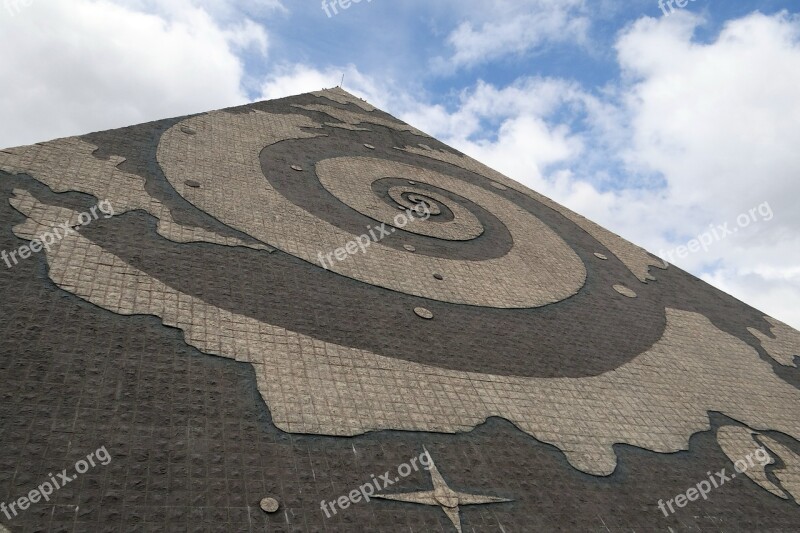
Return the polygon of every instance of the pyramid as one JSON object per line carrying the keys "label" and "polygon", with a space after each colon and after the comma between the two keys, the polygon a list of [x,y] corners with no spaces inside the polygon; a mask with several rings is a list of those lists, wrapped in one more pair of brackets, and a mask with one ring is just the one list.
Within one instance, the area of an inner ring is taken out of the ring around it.
{"label": "pyramid", "polygon": [[800,517],[800,333],[337,87],[329,90],[0,151],[2,283],[0,478],[0,531],[567,531],[794,530]]}

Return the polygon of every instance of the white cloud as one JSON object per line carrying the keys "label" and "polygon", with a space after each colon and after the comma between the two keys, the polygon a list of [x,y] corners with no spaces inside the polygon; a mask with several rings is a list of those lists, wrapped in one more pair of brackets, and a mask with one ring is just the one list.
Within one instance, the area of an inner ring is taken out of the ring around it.
{"label": "white cloud", "polygon": [[792,326],[796,329],[800,329],[800,314],[797,304],[800,299],[800,277],[796,276],[792,279],[780,280],[773,280],[758,274],[735,268],[730,270],[718,269],[714,273],[701,276],[703,280],[751,305]]}
{"label": "white cloud", "polygon": [[768,16],[758,13],[727,23],[715,41],[701,44],[691,38],[702,19],[687,13],[677,13],[665,20],[642,19],[626,31],[618,42],[619,59],[625,76],[632,80],[625,101],[631,124],[631,147],[622,154],[634,169],[658,172],[667,180],[665,205],[675,207],[682,216],[637,221],[672,229],[675,233],[692,236],[706,231],[709,224],[735,224],[736,217],[767,201],[775,217],[738,232],[736,236],[714,244],[709,252],[694,254],[676,263],[696,273],[705,273],[708,280],[768,312],[800,327],[800,313],[797,308],[800,279],[796,272],[800,262],[800,212],[795,205],[800,193],[800,92],[800,18],[782,14]]}
{"label": "white cloud", "polygon": [[141,11],[149,2],[121,2],[78,0],[60,0],[51,2],[35,2],[12,17],[0,16],[0,32],[6,44],[0,48],[0,68],[4,81],[0,110],[4,125],[0,135],[0,146],[27,144],[52,138],[129,125],[146,121],[244,103],[247,99],[241,87],[243,67],[235,49],[251,47],[266,53],[267,41],[264,30],[243,18],[223,27],[203,9],[185,1],[160,2],[154,11]]}
{"label": "white cloud", "polygon": [[263,56],[267,56],[268,44],[268,37],[263,27],[248,19],[224,29],[223,33],[228,43],[240,50],[246,50],[251,49],[256,51]]}
{"label": "white cloud", "polygon": [[267,16],[277,13],[289,13],[281,0],[250,0],[243,2],[236,0],[110,0],[115,3],[137,11],[168,13],[174,16],[180,16],[184,12],[197,8],[201,8],[216,20],[222,23],[236,22],[242,19]]}
{"label": "white cloud", "polygon": [[585,12],[584,0],[521,0],[511,1],[501,0],[489,4],[485,2],[461,2],[463,10],[471,13],[471,20],[462,21],[446,40],[452,49],[452,55],[447,58],[439,58],[434,62],[438,69],[446,71],[488,62],[507,55],[521,54],[536,49],[549,42],[570,43],[584,43],[591,22]]}
{"label": "white cloud", "polygon": [[[560,81],[541,79],[529,79],[500,90],[480,81],[474,90],[462,93],[459,108],[450,115],[440,107],[418,110],[411,110],[401,113],[403,119],[444,140],[458,149],[538,190],[549,187],[543,179],[545,169],[550,165],[570,160],[583,151],[582,141],[565,126],[548,122],[549,116],[566,106],[580,102],[586,96],[572,85]],[[496,134],[488,138],[484,136],[487,121],[497,123]]]}
{"label": "white cloud", "polygon": [[[621,63],[626,74],[639,80],[633,86],[627,101],[633,116],[634,144],[627,156],[631,162],[668,176],[674,201],[704,202],[713,196],[716,204],[730,206],[735,211],[750,207],[753,192],[761,190],[770,196],[797,182],[796,173],[800,165],[800,100],[797,89],[800,83],[800,19],[792,20],[784,16],[770,17],[757,14],[727,25],[716,42],[707,45],[691,42],[691,31],[699,19],[675,15],[666,21],[642,20],[625,34],[618,45]],[[795,221],[800,221],[800,212],[792,215]]]}

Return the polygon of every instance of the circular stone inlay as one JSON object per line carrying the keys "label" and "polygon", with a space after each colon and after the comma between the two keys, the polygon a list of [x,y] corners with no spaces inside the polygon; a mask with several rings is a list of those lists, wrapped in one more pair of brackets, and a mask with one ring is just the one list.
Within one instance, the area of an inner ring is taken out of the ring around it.
{"label": "circular stone inlay", "polygon": [[421,307],[418,307],[414,309],[415,314],[416,314],[420,317],[427,320],[433,319],[434,315],[431,311],[425,308]]}
{"label": "circular stone inlay", "polygon": [[262,510],[267,513],[275,513],[279,508],[279,502],[273,498],[268,497],[261,500],[260,505]]}
{"label": "circular stone inlay", "polygon": [[301,166],[297,165],[292,165],[291,168],[296,171],[303,171],[303,168]]}
{"label": "circular stone inlay", "polygon": [[608,260],[608,258],[606,255],[599,253],[595,253],[594,255],[598,258],[605,261],[606,260]]}
{"label": "circular stone inlay", "polygon": [[441,274],[437,273],[433,274],[433,277],[438,280],[443,280],[444,278]]}
{"label": "circular stone inlay", "polygon": [[375,150],[375,146],[374,146],[370,144],[366,144],[365,142],[364,146],[369,149],[371,150]]}
{"label": "circular stone inlay", "polygon": [[616,285],[612,288],[620,294],[629,298],[636,298],[637,294],[632,290],[622,285]]}
{"label": "circular stone inlay", "polygon": [[184,126],[180,128],[181,132],[182,132],[188,135],[195,135],[196,133],[197,132],[193,129]]}
{"label": "circular stone inlay", "polygon": [[405,250],[406,250],[410,252],[416,252],[416,247],[412,246],[414,245],[409,245],[407,244],[403,246]]}
{"label": "circular stone inlay", "polygon": [[201,186],[202,185],[198,182],[193,180],[187,180],[186,179],[185,184],[187,187],[196,188],[200,188]]}

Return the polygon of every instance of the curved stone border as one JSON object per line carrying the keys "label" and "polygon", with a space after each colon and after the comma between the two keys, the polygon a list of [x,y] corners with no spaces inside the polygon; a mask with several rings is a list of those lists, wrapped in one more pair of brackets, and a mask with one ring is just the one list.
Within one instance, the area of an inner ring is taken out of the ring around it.
{"label": "curved stone border", "polygon": [[[396,227],[394,220],[397,215],[396,207],[384,202],[375,203],[375,196],[371,189],[371,183],[391,172],[396,172],[403,168],[380,160],[359,160],[351,161],[345,158],[318,162],[316,170],[319,180],[326,189],[345,204],[361,213],[374,219]],[[448,222],[427,222],[418,220],[399,229],[418,234],[448,240],[469,240],[479,237],[484,231],[482,224],[469,210],[441,195],[434,192],[412,186],[406,187],[390,187],[389,194],[394,201],[408,208],[409,202],[403,199],[403,195],[409,193],[426,196],[447,207],[453,212],[454,219]],[[424,181],[419,168],[407,167],[419,180]]]}
{"label": "curved stone border", "polygon": [[[352,255],[345,261],[332,262],[330,270],[366,283],[413,295],[451,303],[500,308],[534,308],[563,300],[577,293],[585,282],[587,273],[582,261],[564,241],[540,220],[511,202],[485,189],[427,169],[375,158],[351,157],[331,159],[316,166],[322,181],[331,167],[337,177],[357,176],[366,186],[357,190],[354,197],[367,194],[375,201],[368,184],[387,175],[401,176],[453,191],[493,213],[515,238],[512,250],[503,257],[484,261],[458,261],[419,255],[411,256],[401,251],[373,241],[367,253]],[[297,118],[265,113],[233,114],[219,112],[186,119],[164,133],[158,149],[158,160],[168,181],[189,202],[231,227],[313,264],[320,265],[320,257],[359,239],[360,235],[348,233],[294,204],[276,190],[263,175],[258,155],[265,146],[302,134],[297,125],[303,122]],[[204,183],[203,190],[188,189],[183,182],[188,175]],[[447,281],[436,283],[430,279],[431,272],[448,272]],[[196,130],[198,135],[186,136],[179,132],[183,126]],[[229,143],[218,143],[219,138],[229,139]]]}
{"label": "curved stone border", "polygon": [[[758,447],[758,443],[752,437],[758,434],[742,426],[722,426],[717,432],[717,440],[720,446],[729,459],[734,463],[754,454]],[[762,465],[755,461],[744,472],[751,480],[765,490],[783,499],[788,499],[787,494],[768,479],[765,467],[769,464],[774,464],[774,460],[770,457],[770,462]]]}
{"label": "curved stone border", "polygon": [[352,126],[358,126],[362,124],[372,124],[386,127],[398,131],[405,131],[421,137],[430,137],[420,130],[409,125],[398,121],[381,118],[370,114],[358,113],[341,109],[333,106],[316,104],[312,105],[304,105],[292,104],[295,108],[323,113],[345,124]]}
{"label": "curved stone border", "polygon": [[784,366],[798,367],[794,361],[796,357],[800,357],[800,333],[787,325],[770,317],[765,317],[765,320],[772,324],[771,332],[774,338],[765,335],[755,328],[748,328],[748,331],[760,341],[763,347],[768,354],[779,363]]}
{"label": "curved stone border", "polygon": [[782,460],[784,464],[783,468],[774,471],[774,475],[780,482],[782,486],[794,499],[797,504],[800,505],[800,456],[795,452],[774,439],[764,435],[759,435],[758,439]]}
{"label": "curved stone border", "polygon": [[[252,245],[234,237],[226,237],[202,228],[185,226],[176,222],[168,208],[145,191],[145,178],[122,171],[118,168],[126,159],[112,155],[107,161],[92,156],[98,147],[77,138],[66,138],[45,143],[8,150],[0,153],[0,170],[13,174],[28,174],[57,193],[76,191],[91,195],[101,200],[107,199],[111,202],[117,215],[140,209],[149,213],[158,219],[157,231],[163,237],[177,243],[206,242],[227,246],[240,246],[263,250],[270,250],[266,245]],[[187,176],[191,184],[182,183],[192,191],[203,184]],[[192,138],[184,132],[183,127],[175,130],[185,137]]]}
{"label": "curved stone border", "polygon": [[[661,340],[634,360],[600,376],[585,378],[516,378],[441,369],[324,342],[210,306],[199,299],[178,292],[91,243],[81,235],[70,235],[46,252],[50,276],[57,285],[98,306],[119,314],[152,314],[160,317],[165,325],[182,329],[188,342],[203,352],[250,362],[255,366],[259,390],[272,411],[275,425],[288,432],[349,436],[382,429],[446,432],[468,431],[492,416],[504,417],[535,438],[561,448],[574,468],[596,475],[609,475],[617,466],[613,444],[624,443],[665,454],[687,448],[691,434],[709,429],[708,411],[720,412],[760,431],[774,430],[800,439],[800,390],[781,380],[751,346],[716,328],[708,319],[696,313],[667,309],[667,327]],[[33,238],[35,228],[53,218],[52,207],[29,201],[12,200],[30,221],[14,229],[19,237]],[[386,402],[396,397],[404,409],[386,410]]]}
{"label": "curved stone border", "polygon": [[656,258],[643,249],[631,243],[580,215],[566,208],[546,197],[516,182],[481,163],[467,156],[461,156],[441,150],[429,150],[413,147],[406,147],[401,150],[409,153],[426,157],[451,164],[483,176],[495,182],[501,182],[505,187],[510,188],[527,195],[559,213],[583,229],[614,254],[642,282],[655,279],[650,273],[651,266],[663,269],[669,268],[667,264],[661,260]]}
{"label": "curved stone border", "polygon": [[622,285],[614,285],[613,288],[615,291],[624,296],[630,298],[636,298],[637,296],[636,292]]}

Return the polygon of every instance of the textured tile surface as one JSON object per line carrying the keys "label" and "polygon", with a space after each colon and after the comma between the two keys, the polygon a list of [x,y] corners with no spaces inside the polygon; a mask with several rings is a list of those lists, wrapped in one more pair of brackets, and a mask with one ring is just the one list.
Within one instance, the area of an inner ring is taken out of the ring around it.
{"label": "textured tile surface", "polygon": [[[102,199],[112,203],[116,216],[94,221],[4,271],[0,452],[0,502],[10,502],[103,444],[115,459],[12,519],[0,518],[13,531],[450,531],[738,529],[788,531],[798,524],[800,392],[794,359],[800,351],[800,334],[721,293],[551,201],[521,186],[339,89],[0,152],[3,250],[12,251],[58,226],[78,224],[82,213]],[[675,497],[762,444],[773,461],[669,517],[662,514],[656,502]],[[328,518],[320,509],[426,450],[436,459],[436,468],[414,472],[377,491],[387,498],[349,505]],[[383,223],[394,231],[324,270],[317,260]],[[431,217],[399,225],[396,216],[422,202]],[[277,513],[261,510],[264,498],[278,501]]]}

